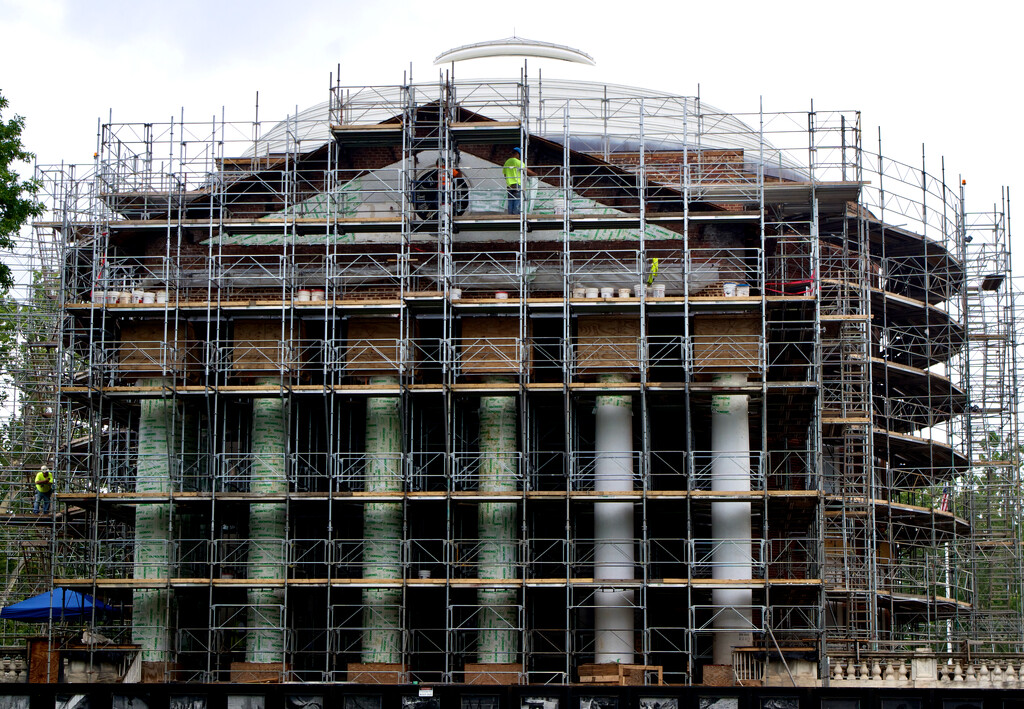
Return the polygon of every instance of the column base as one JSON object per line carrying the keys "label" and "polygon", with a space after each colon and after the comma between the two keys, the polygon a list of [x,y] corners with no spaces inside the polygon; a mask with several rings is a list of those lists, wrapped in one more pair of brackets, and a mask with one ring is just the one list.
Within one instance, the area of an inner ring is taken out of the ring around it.
{"label": "column base", "polygon": [[163,684],[169,681],[173,682],[176,675],[181,669],[181,665],[175,662],[155,661],[143,661],[141,664],[141,683],[148,683]]}
{"label": "column base", "polygon": [[261,683],[268,684],[288,681],[290,677],[290,666],[277,663],[232,662],[230,666],[230,682],[235,683]]}
{"label": "column base", "polygon": [[734,686],[735,682],[734,680],[733,665],[703,665],[702,684],[705,686],[714,686],[719,687]]}
{"label": "column base", "polygon": [[464,683],[468,685],[514,685],[523,683],[523,665],[516,663],[466,663],[464,669]]}
{"label": "column base", "polygon": [[407,682],[407,666],[399,663],[349,663],[347,667],[347,682],[370,684],[403,684]]}

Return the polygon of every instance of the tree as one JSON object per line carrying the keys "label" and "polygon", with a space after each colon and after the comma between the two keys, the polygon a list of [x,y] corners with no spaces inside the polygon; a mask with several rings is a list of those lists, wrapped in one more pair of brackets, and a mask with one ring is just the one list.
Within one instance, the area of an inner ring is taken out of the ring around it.
{"label": "tree", "polygon": [[[36,180],[22,180],[18,173],[11,168],[15,163],[32,161],[35,156],[23,148],[21,141],[24,119],[17,115],[7,121],[3,121],[3,113],[9,102],[0,93],[0,249],[9,250],[15,248],[15,237],[28,220],[43,213],[43,206],[34,198],[41,186]],[[0,262],[0,292],[7,292],[14,284],[13,273],[9,265]]]}

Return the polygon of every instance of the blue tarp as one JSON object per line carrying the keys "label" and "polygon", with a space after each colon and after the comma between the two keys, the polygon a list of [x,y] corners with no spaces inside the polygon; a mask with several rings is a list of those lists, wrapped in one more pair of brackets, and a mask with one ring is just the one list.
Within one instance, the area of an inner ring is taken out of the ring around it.
{"label": "blue tarp", "polygon": [[5,607],[0,612],[0,618],[32,622],[47,622],[52,617],[56,621],[77,619],[91,617],[95,608],[97,613],[114,612],[112,607],[87,595],[68,589],[58,588],[53,590]]}

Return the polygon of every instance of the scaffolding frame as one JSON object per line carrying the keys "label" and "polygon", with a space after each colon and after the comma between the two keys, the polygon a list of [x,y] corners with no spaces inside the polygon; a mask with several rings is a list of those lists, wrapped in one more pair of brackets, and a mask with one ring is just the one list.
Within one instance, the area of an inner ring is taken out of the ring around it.
{"label": "scaffolding frame", "polygon": [[[295,115],[273,127],[224,121],[102,125],[95,171],[38,169],[51,212],[35,224],[37,253],[47,264],[34,292],[48,298],[44,357],[29,360],[21,391],[57,415],[32,422],[57,471],[61,504],[76,511],[76,531],[44,526],[50,553],[67,546],[66,563],[48,579],[130,606],[132,589],[159,587],[178,600],[166,606],[165,627],[177,630],[164,656],[163,678],[202,682],[229,679],[249,633],[268,630],[284,638],[277,678],[337,682],[358,659],[359,637],[376,626],[355,613],[362,588],[399,588],[401,677],[422,682],[460,682],[488,613],[478,589],[507,591],[521,682],[571,683],[592,655],[595,593],[632,589],[639,665],[663,667],[668,682],[699,683],[720,609],[711,602],[713,550],[727,543],[710,533],[711,506],[725,499],[751,504],[752,578],[731,582],[750,589],[753,655],[814,647],[823,681],[831,676],[828,659],[874,650],[944,649],[978,633],[994,652],[1019,642],[1024,611],[995,590],[1023,582],[1021,553],[1004,511],[1019,509],[1013,345],[1008,206],[989,215],[965,214],[961,197],[925,170],[865,150],[856,111],[726,114],[695,99],[609,86],[533,80],[525,72],[510,82],[412,81],[389,87],[332,86],[326,115]],[[711,397],[724,393],[749,397],[751,491],[724,496],[709,490]],[[595,490],[593,406],[602,395],[629,395],[633,409],[632,489],[612,493]],[[595,581],[593,511],[603,501],[630,503],[636,516],[634,581]],[[362,417],[371,396],[398,399],[402,450],[378,456],[399,471],[396,491],[370,490]],[[514,578],[481,579],[476,510],[489,503],[515,504]],[[397,504],[403,521],[395,579],[367,578],[366,550],[381,543],[358,528],[368,504]],[[170,517],[169,568],[140,576],[130,513],[146,506],[164,506]],[[162,401],[168,423],[167,489],[153,489],[138,472],[156,462],[139,444],[140,404]],[[480,449],[479,400],[493,395],[515,400],[518,450],[497,456]],[[280,453],[254,451],[252,402],[280,399],[286,442]],[[521,146],[526,166],[520,214],[505,214],[501,162],[512,146]],[[251,505],[282,504],[286,537],[270,542],[247,529]],[[495,459],[516,470],[502,492],[479,489],[480,468]],[[282,560],[283,578],[259,579],[250,555],[268,544]],[[259,491],[259,472],[281,470],[287,489]],[[996,480],[997,496],[963,476],[970,465]],[[715,386],[711,374],[746,374],[743,386]],[[1003,273],[1003,289],[971,288],[974,279]],[[206,627],[186,615],[192,601],[211,608]],[[980,571],[998,566],[1006,576],[985,588]],[[721,320],[751,322],[748,331],[718,332]],[[254,604],[244,594],[272,590],[280,601]],[[994,434],[1007,465],[994,465]]]}

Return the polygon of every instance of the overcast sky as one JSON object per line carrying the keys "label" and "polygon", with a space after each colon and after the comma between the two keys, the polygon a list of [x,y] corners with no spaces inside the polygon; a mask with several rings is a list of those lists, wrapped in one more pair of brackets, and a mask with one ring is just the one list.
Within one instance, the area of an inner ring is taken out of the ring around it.
{"label": "overcast sky", "polygon": [[[861,109],[866,145],[872,148],[880,125],[885,155],[918,166],[924,143],[930,172],[938,173],[944,155],[950,184],[966,177],[969,209],[986,209],[999,199],[1000,186],[1013,184],[1024,158],[1020,133],[1023,5],[1006,2],[810,2],[733,0],[729,2],[604,2],[444,0],[439,2],[291,0],[287,2],[194,0],[0,0],[3,59],[0,69],[0,91],[11,102],[5,118],[17,112],[28,121],[23,141],[42,163],[92,161],[98,120],[163,122],[184,112],[185,120],[207,120],[225,107],[227,120],[252,120],[257,90],[262,120],[270,121],[328,98],[329,74],[340,64],[343,84],[399,83],[410,64],[417,81],[437,78],[433,57],[454,46],[513,35],[574,46],[594,56],[597,67],[578,67],[561,62],[530,60],[547,78],[585,78],[695,95],[724,110],[754,112],[763,96],[765,111],[801,111],[809,109]],[[461,77],[517,73],[521,62],[497,66],[489,60],[459,64]]]}

